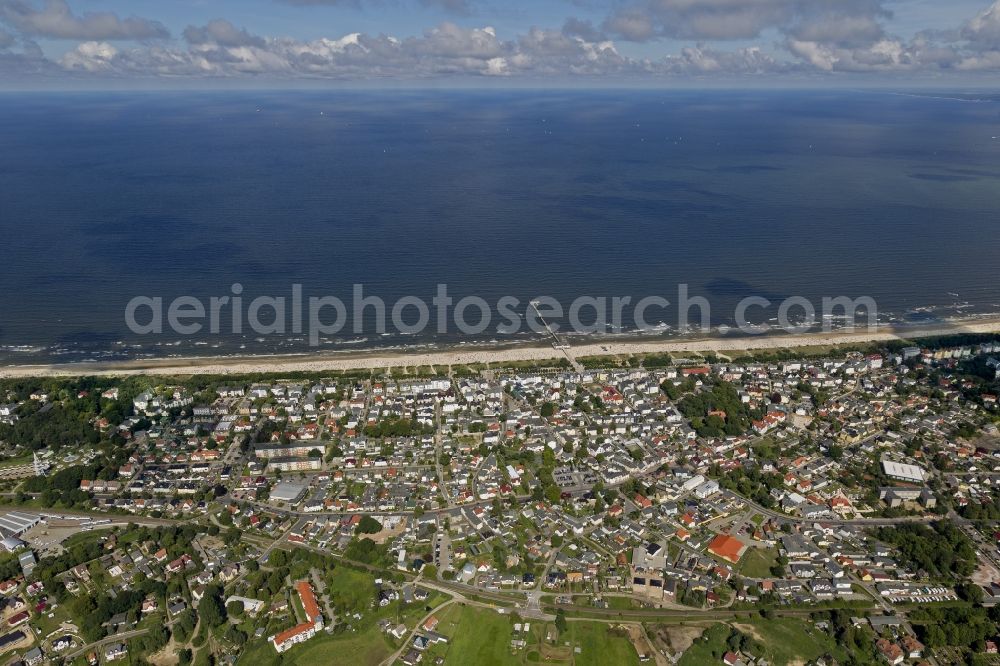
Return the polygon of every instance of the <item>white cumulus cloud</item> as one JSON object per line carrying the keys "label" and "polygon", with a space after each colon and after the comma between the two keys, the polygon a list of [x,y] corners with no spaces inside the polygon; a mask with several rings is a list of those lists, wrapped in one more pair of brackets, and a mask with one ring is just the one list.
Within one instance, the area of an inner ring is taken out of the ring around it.
{"label": "white cumulus cloud", "polygon": [[64,39],[103,40],[127,40],[160,39],[170,37],[167,29],[159,22],[137,17],[121,18],[112,12],[94,12],[75,15],[65,0],[47,0],[40,6],[21,0],[0,0],[0,20],[26,35]]}

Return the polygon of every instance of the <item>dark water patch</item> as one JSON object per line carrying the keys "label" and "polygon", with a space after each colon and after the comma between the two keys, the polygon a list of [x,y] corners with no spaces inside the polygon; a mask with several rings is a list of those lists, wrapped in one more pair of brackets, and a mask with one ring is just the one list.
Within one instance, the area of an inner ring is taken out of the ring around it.
{"label": "dark water patch", "polygon": [[909,176],[915,179],[930,181],[947,183],[976,181],[980,179],[980,176],[948,174],[938,174],[914,173]]}
{"label": "dark water patch", "polygon": [[[995,277],[1000,247],[999,200],[995,106],[880,93],[683,91],[292,93],[45,95],[0,95],[0,277],[1,345],[56,344],[99,348],[120,339],[163,354],[155,339],[137,339],[124,328],[123,306],[135,295],[227,295],[234,281],[244,284],[247,297],[287,294],[294,281],[314,295],[349,295],[354,282],[387,300],[410,293],[429,299],[440,282],[458,296],[554,296],[567,303],[578,295],[673,295],[679,282],[710,299],[721,321],[742,296],[873,296],[886,313],[953,304],[955,291],[974,311],[993,310],[1000,299]],[[297,348],[294,340],[264,342],[232,336],[198,341],[224,350]]]}
{"label": "dark water patch", "polygon": [[698,169],[701,171],[719,173],[742,174],[751,174],[765,172],[775,172],[786,171],[785,167],[770,165],[755,164],[753,165],[726,165],[705,169],[706,168]]}

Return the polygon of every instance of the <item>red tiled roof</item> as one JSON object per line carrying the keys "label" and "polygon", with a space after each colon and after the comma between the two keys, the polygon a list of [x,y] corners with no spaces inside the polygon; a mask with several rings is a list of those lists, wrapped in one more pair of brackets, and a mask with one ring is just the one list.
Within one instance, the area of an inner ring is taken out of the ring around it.
{"label": "red tiled roof", "polygon": [[742,542],[735,538],[724,534],[720,534],[713,540],[709,546],[709,550],[720,557],[729,561],[734,562],[738,561],[742,553],[746,546]]}
{"label": "red tiled roof", "polygon": [[305,633],[313,629],[314,627],[313,623],[308,622],[296,626],[277,634],[273,639],[274,644],[280,645],[293,638],[303,633]]}
{"label": "red tiled roof", "polygon": [[305,581],[299,581],[296,585],[297,590],[305,612],[307,617],[314,622],[316,618],[322,614],[311,587],[309,583]]}

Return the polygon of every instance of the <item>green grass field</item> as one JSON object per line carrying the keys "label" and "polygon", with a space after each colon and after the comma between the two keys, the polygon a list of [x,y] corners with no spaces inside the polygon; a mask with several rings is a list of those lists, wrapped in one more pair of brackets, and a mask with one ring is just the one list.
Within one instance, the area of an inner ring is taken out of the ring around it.
{"label": "green grass field", "polygon": [[101,531],[78,532],[71,535],[62,542],[62,546],[67,550],[76,545],[80,545],[101,540],[102,538],[107,537],[110,532],[109,530],[99,530]]}
{"label": "green grass field", "polygon": [[[42,638],[46,638],[53,633],[57,633],[63,621],[73,621],[65,605],[60,604],[53,610],[49,609],[44,612],[33,617],[31,624]],[[54,616],[51,618],[47,617],[50,613]]]}
{"label": "green grass field", "polygon": [[[529,620],[531,627],[530,632],[514,635],[512,617],[489,610],[457,605],[444,609],[438,616],[440,622],[436,630],[449,637],[449,644],[436,646],[425,656],[425,661],[444,656],[444,664],[488,666],[521,665],[538,663],[553,664],[572,664],[576,666],[635,665],[639,663],[636,651],[626,633],[597,622],[570,622],[567,631],[553,642],[545,640],[549,636],[558,636],[553,624]],[[510,641],[514,638],[525,640],[525,648],[512,649]]]}
{"label": "green grass field", "polygon": [[833,638],[824,632],[815,629],[811,623],[791,618],[784,618],[770,621],[757,620],[752,623],[752,627],[763,637],[772,663],[789,663],[798,658],[812,660],[828,653],[832,654],[841,662],[846,656]]}
{"label": "green grass field", "polygon": [[626,597],[621,597],[605,596],[604,599],[610,609],[619,610],[630,610],[637,607],[637,603],[633,599]]}
{"label": "green grass field", "polygon": [[327,579],[327,592],[331,601],[336,608],[350,613],[357,612],[363,613],[369,610],[376,593],[374,578],[371,574],[344,567],[337,567]]}
{"label": "green grass field", "polygon": [[742,575],[751,578],[768,578],[772,576],[770,569],[776,564],[778,555],[777,548],[764,549],[756,548],[750,548],[743,557],[739,571]]}
{"label": "green grass field", "polygon": [[375,625],[354,635],[349,634],[338,637],[319,636],[286,652],[286,659],[281,663],[292,663],[304,666],[315,664],[341,664],[353,666],[376,666],[394,651],[385,637]]}
{"label": "green grass field", "polygon": [[446,664],[487,666],[520,663],[512,654],[510,647],[512,632],[510,617],[491,611],[457,605],[452,605],[442,611],[438,618],[440,622],[437,631],[448,636],[450,640],[445,659]]}
{"label": "green grass field", "polygon": [[[845,656],[843,651],[830,636],[814,628],[810,623],[792,618],[780,618],[767,621],[760,619],[733,624],[738,628],[764,645],[768,661],[774,664],[785,664],[812,660],[829,653],[841,661]],[[730,627],[722,623],[711,626],[684,654],[678,666],[716,666],[727,649],[726,640],[730,632]]]}
{"label": "green grass field", "polygon": [[298,666],[310,666],[314,664],[321,664],[359,666],[376,666],[394,651],[378,628],[374,625],[363,631],[334,635],[323,633],[304,643],[297,645],[282,655],[278,655],[271,644],[262,639],[250,643],[237,664],[253,666],[273,666],[291,664]]}
{"label": "green grass field", "polygon": [[[611,629],[607,624],[591,622],[570,622],[567,634],[561,638],[572,641],[574,650],[572,663],[576,666],[604,666],[609,664],[622,665],[636,665],[640,663],[638,655],[627,634]],[[574,651],[577,647],[581,650],[578,654]]]}
{"label": "green grass field", "polygon": [[4,468],[29,464],[33,463],[33,455],[29,453],[19,456],[0,460],[0,468]]}

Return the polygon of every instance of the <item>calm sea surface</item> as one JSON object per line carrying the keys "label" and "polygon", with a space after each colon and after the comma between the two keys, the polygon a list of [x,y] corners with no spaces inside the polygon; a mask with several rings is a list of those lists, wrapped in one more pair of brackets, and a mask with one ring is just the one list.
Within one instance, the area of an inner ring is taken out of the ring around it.
{"label": "calm sea surface", "polygon": [[[3,362],[137,355],[210,354],[308,350],[300,336],[135,336],[124,327],[124,306],[133,296],[225,296],[238,281],[247,296],[288,296],[295,282],[309,295],[350,296],[353,283],[390,301],[408,293],[429,299],[442,282],[455,297],[553,296],[567,303],[577,296],[676,296],[679,282],[711,300],[715,324],[728,321],[742,296],[873,296],[885,318],[910,319],[1000,311],[1000,96],[978,100],[868,92],[512,92],[21,94],[0,95],[0,342]],[[457,335],[397,337],[347,331],[324,347],[456,342]]]}

